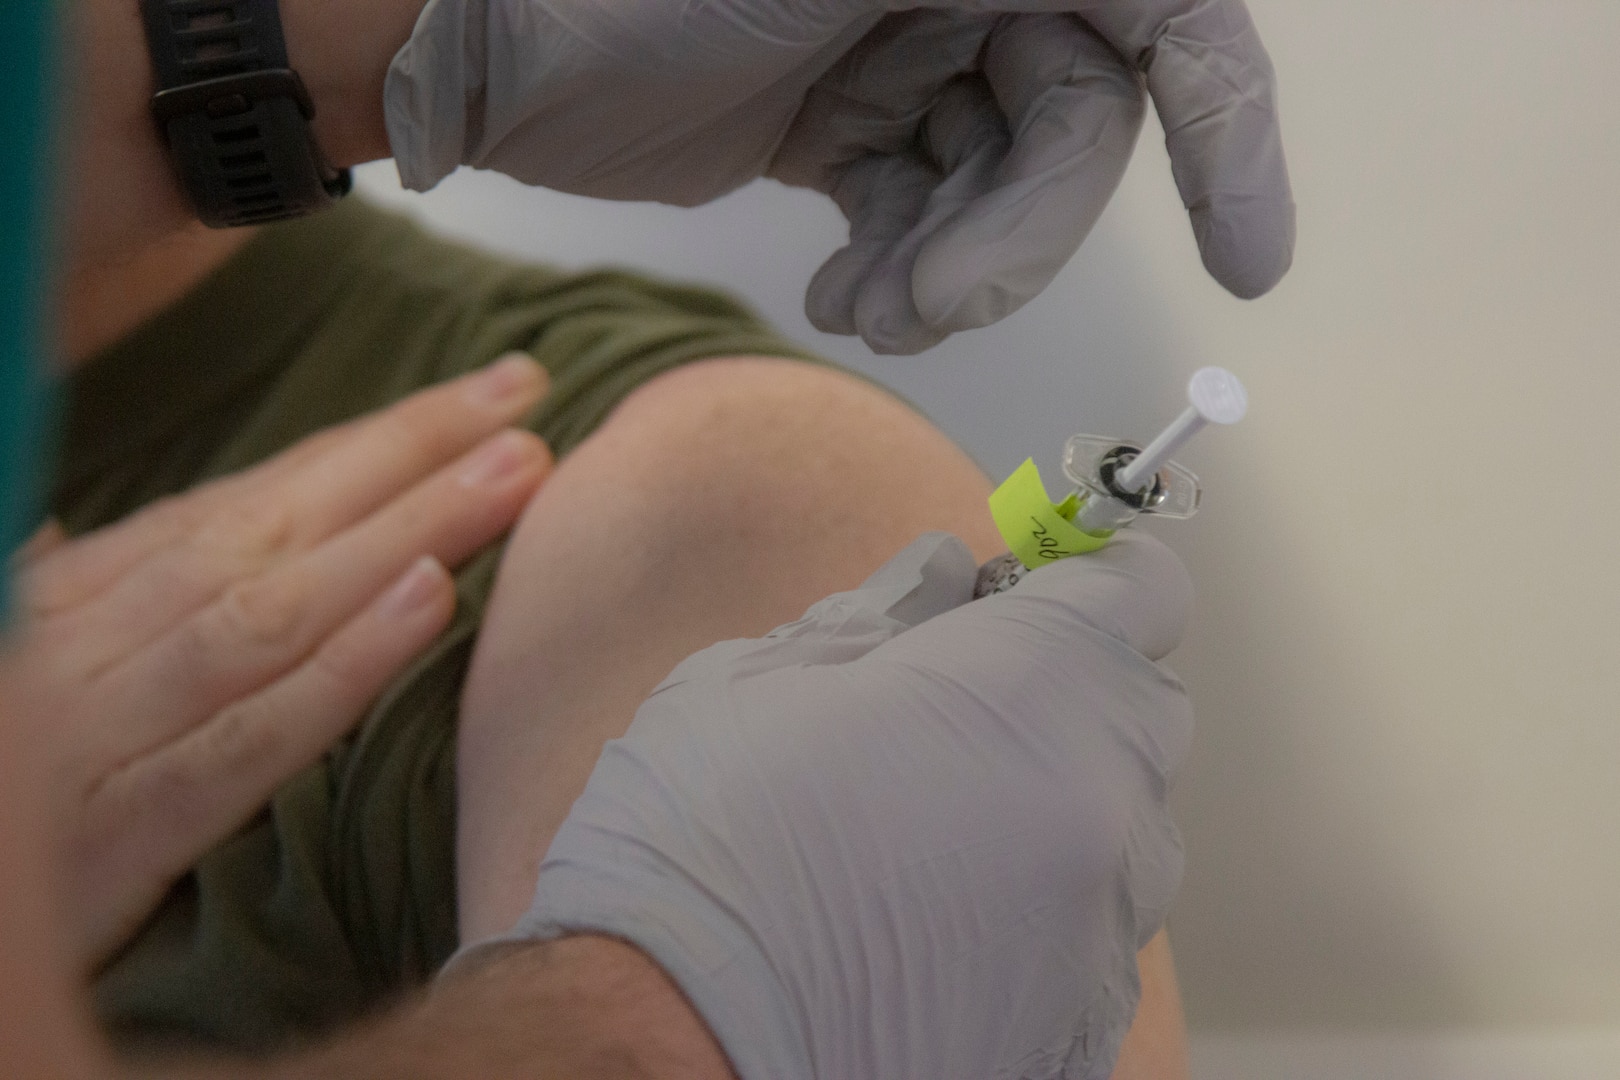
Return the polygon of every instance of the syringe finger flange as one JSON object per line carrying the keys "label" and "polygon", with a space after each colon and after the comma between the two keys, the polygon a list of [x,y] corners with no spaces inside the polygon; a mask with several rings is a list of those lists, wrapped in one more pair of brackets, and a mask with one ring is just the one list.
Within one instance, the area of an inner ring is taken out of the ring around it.
{"label": "syringe finger flange", "polygon": [[1097,465],[1097,478],[1110,495],[1135,511],[1150,512],[1165,501],[1168,490],[1161,475],[1154,474],[1152,484],[1146,485],[1135,491],[1128,490],[1119,481],[1118,476],[1142,452],[1140,447],[1122,442],[1102,456]]}

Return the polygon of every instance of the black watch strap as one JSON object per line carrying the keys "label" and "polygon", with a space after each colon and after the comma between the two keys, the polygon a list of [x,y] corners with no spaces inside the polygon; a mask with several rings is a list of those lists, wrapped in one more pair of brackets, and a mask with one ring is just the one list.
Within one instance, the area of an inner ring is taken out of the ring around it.
{"label": "black watch strap", "polygon": [[255,224],[299,216],[326,207],[349,191],[350,171],[333,167],[315,144],[309,123],[315,112],[301,78],[289,68],[276,0],[140,0],[148,48],[158,85],[151,107],[200,220],[213,227]]}

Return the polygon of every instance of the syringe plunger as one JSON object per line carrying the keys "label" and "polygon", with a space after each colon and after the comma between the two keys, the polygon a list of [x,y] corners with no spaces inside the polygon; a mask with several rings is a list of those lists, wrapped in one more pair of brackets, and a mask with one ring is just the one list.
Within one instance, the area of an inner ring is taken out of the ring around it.
{"label": "syringe plunger", "polygon": [[1188,384],[1189,407],[1123,469],[1117,478],[1118,485],[1126,491],[1136,492],[1152,483],[1157,473],[1188,440],[1209,423],[1230,424],[1242,419],[1247,407],[1246,391],[1238,379],[1222,367],[1205,367],[1195,373]]}

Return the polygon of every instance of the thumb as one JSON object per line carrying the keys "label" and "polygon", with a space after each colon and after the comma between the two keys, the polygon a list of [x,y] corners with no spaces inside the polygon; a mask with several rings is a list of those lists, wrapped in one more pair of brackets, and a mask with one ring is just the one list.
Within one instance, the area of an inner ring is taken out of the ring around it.
{"label": "thumb", "polygon": [[915,540],[854,590],[834,594],[814,604],[801,618],[773,629],[763,638],[722,641],[696,653],[679,664],[653,692],[653,697],[681,684],[715,678],[745,677],[795,665],[827,665],[853,662],[908,629],[972,600],[978,565],[964,542],[947,532],[929,532]]}
{"label": "thumb", "polygon": [[942,532],[929,532],[920,537],[871,576],[852,596],[872,611],[880,611],[907,629],[972,599],[978,566],[965,543],[954,535]]}
{"label": "thumb", "polygon": [[952,534],[937,531],[923,534],[871,575],[859,588],[832,595],[812,606],[800,619],[771,631],[766,640],[789,641],[821,645],[839,642],[858,649],[861,654],[902,632],[972,600],[978,565],[964,542]]}

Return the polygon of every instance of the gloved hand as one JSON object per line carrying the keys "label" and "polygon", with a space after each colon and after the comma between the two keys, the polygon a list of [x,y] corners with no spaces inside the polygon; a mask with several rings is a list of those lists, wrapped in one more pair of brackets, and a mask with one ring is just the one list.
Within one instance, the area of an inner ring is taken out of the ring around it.
{"label": "gloved hand", "polygon": [[1208,271],[1239,297],[1256,297],[1275,285],[1291,262],[1295,220],[1275,110],[1273,69],[1241,0],[925,0],[925,8],[894,13],[880,0],[712,0],[431,0],[388,74],[385,97],[388,131],[405,186],[425,191],[462,163],[499,170],[531,184],[598,197],[696,205],[765,174],[830,193],[850,220],[850,243],[815,276],[806,301],[810,320],[824,331],[859,334],[878,352],[917,352],[954,332],[995,322],[1041,291],[1086,237],[1123,174],[1141,122],[1144,83],[1163,121],[1175,176]]}
{"label": "gloved hand", "polygon": [[1181,846],[1165,804],[1167,780],[1187,748],[1192,719],[1181,685],[1153,662],[1178,642],[1191,593],[1184,569],[1158,542],[1127,532],[1102,552],[1042,568],[1008,593],[969,603],[977,567],[961,541],[937,532],[919,539],[858,590],[833,596],[763,639],[723,642],[685,660],[644,703],[624,738],[610,743],[544,859],[532,908],[504,942],[599,931],[640,946],[674,978],[718,1037],[742,1080],[939,1080],[943,1077],[1108,1077],[1139,996],[1134,955],[1158,929],[1181,876]]}

